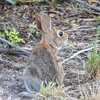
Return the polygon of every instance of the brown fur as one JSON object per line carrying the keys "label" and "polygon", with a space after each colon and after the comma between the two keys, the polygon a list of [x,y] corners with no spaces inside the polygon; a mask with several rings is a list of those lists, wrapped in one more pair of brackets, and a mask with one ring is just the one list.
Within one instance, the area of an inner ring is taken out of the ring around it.
{"label": "brown fur", "polygon": [[[67,33],[63,33],[63,36],[60,37],[58,34],[56,29],[50,26],[51,24],[50,25],[51,21],[50,18],[46,15],[41,15],[37,13],[36,15],[37,17],[36,16],[37,23],[38,28],[44,32],[42,38],[42,40],[34,46],[32,51],[27,62],[26,67],[23,74],[24,74],[24,80],[26,88],[28,92],[34,91],[38,92],[40,91],[40,87],[41,81],[43,81],[45,85],[45,87],[47,83],[52,82],[58,82],[60,86],[62,84],[64,75],[64,72],[62,68],[57,62],[57,52],[58,52],[57,48],[63,45],[63,42],[67,40],[68,36]],[[46,20],[47,22],[44,21]]]}

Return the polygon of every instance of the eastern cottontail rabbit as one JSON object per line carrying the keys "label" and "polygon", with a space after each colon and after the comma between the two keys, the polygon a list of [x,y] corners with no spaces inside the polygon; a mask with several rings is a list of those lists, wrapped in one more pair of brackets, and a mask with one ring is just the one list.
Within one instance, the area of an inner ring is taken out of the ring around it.
{"label": "eastern cottontail rabbit", "polygon": [[23,73],[24,75],[24,81],[26,89],[28,93],[31,93],[31,91],[39,92],[40,91],[40,87],[41,81],[43,81],[45,85],[45,87],[47,83],[51,81],[51,82],[55,82],[56,81],[61,85],[63,81],[64,73],[63,69],[62,68],[57,62],[57,54],[58,48],[62,47],[62,46],[64,43],[68,38],[68,34],[61,31],[58,31],[56,28],[52,27],[51,21],[50,17],[46,15],[42,15],[38,13],[36,13],[36,21],[38,29],[41,29],[39,30],[43,31],[42,38],[40,42],[39,42],[34,46],[32,51],[27,62],[26,68],[25,68]]}

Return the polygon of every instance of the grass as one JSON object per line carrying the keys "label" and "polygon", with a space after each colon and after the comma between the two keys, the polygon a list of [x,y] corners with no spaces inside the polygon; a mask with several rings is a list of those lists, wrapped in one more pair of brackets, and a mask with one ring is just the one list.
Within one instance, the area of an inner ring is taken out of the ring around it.
{"label": "grass", "polygon": [[100,52],[97,51],[97,45],[98,35],[100,28],[99,26],[97,29],[96,41],[95,39],[93,46],[94,46],[94,47],[93,51],[89,54],[88,59],[88,63],[86,67],[88,72],[89,72],[91,76],[96,76],[98,72],[99,69],[100,71]]}
{"label": "grass", "polygon": [[100,100],[100,86],[99,81],[95,81],[95,82],[83,84],[85,85],[82,87],[82,90],[83,94],[81,95],[85,95],[82,97],[84,98],[80,100]]}
{"label": "grass", "polygon": [[51,100],[55,98],[60,98],[60,100],[65,100],[65,91],[63,90],[66,90],[61,87],[63,86],[58,86],[60,85],[56,86],[56,83],[51,82],[45,87],[43,83],[43,81],[40,86],[40,95],[41,93],[44,97],[45,95],[46,100],[48,98],[52,99]]}

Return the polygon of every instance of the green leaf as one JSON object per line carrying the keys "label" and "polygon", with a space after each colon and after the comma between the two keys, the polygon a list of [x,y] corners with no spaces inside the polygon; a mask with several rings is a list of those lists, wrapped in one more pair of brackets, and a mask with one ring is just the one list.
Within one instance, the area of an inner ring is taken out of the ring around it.
{"label": "green leaf", "polygon": [[0,32],[0,37],[4,37],[5,35],[4,34]]}
{"label": "green leaf", "polygon": [[30,34],[31,33],[35,33],[34,32],[32,29],[29,29]]}
{"label": "green leaf", "polygon": [[8,35],[11,36],[13,35],[13,32],[11,30]]}
{"label": "green leaf", "polygon": [[4,25],[4,28],[7,29],[7,27],[8,26]]}
{"label": "green leaf", "polygon": [[100,19],[99,17],[95,17],[96,22],[99,23]]}
{"label": "green leaf", "polygon": [[17,35],[20,33],[16,31],[16,27],[15,29],[14,26],[10,32],[7,30],[5,30],[6,35],[8,36],[8,40],[11,41],[12,44],[18,44],[16,43],[21,42],[25,43],[24,39],[18,37]]}
{"label": "green leaf", "polygon": [[9,40],[13,41],[13,38],[11,37],[9,37]]}
{"label": "green leaf", "polygon": [[19,41],[20,42],[26,43],[25,42],[24,40],[20,38]]}
{"label": "green leaf", "polygon": [[100,26],[98,26],[97,29],[97,31],[100,31]]}
{"label": "green leaf", "polygon": [[5,34],[6,32],[8,36],[8,30],[5,30]]}
{"label": "green leaf", "polygon": [[40,85],[40,93],[43,94],[45,93],[45,87],[43,83],[43,80]]}
{"label": "green leaf", "polygon": [[19,39],[18,36],[14,36],[14,39],[17,39],[15,40]]}
{"label": "green leaf", "polygon": [[31,1],[35,1],[37,0],[33,0]]}
{"label": "green leaf", "polygon": [[16,35],[20,34],[18,33],[20,32],[16,32]]}
{"label": "green leaf", "polygon": [[13,35],[14,33],[16,35],[17,32],[15,28],[12,28]]}

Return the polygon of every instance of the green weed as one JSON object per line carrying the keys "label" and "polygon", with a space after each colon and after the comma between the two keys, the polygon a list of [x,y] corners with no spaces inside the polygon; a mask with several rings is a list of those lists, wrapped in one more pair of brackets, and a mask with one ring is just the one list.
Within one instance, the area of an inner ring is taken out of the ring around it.
{"label": "green weed", "polygon": [[53,94],[56,90],[55,91],[56,84],[51,82],[51,83],[48,84],[47,87],[45,87],[43,81],[40,86],[40,93],[45,96],[48,97],[48,95],[50,95],[53,91]]}
{"label": "green weed", "polygon": [[[51,82],[46,87],[44,86],[43,82],[41,83],[41,85],[40,85],[40,93],[45,96],[46,98],[49,98],[49,97],[53,99],[54,97],[60,97],[61,99],[60,100],[65,100],[65,98],[63,96],[60,96],[61,94],[64,94],[63,88],[61,86],[55,86],[58,84]],[[59,94],[60,94],[60,95]]]}
{"label": "green weed", "polygon": [[94,47],[93,51],[89,54],[88,59],[88,63],[86,67],[88,71],[90,74],[90,75],[95,76],[96,76],[97,72],[100,67],[100,52],[97,52],[97,46],[98,34],[100,29],[100,25],[97,29],[96,41],[95,39],[93,46]]}
{"label": "green weed", "polygon": [[13,44],[17,44],[17,43],[21,42],[25,43],[24,39],[18,37],[19,32],[16,32],[18,31],[14,28],[13,27],[11,31],[7,30],[5,30],[6,35],[5,33],[5,35],[9,38],[6,39],[9,41]]}
{"label": "green weed", "polygon": [[35,33],[35,30],[32,29],[36,28],[34,25],[30,24],[29,27],[28,32],[31,33]]}
{"label": "green weed", "polygon": [[96,16],[98,17],[95,17],[95,19],[98,25],[99,23],[100,25],[100,16]]}
{"label": "green weed", "polygon": [[0,37],[4,37],[4,35],[1,31],[0,33]]}

